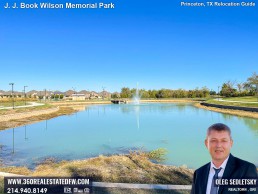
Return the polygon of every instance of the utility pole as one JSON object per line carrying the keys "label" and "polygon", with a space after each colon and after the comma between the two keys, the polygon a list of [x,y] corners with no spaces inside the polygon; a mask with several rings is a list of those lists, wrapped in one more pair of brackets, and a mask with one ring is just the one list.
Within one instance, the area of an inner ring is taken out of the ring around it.
{"label": "utility pole", "polygon": [[24,86],[24,102],[26,106],[26,92],[25,91],[26,87],[27,87],[29,86]]}
{"label": "utility pole", "polygon": [[258,102],[258,83],[256,83],[256,88],[257,100]]}
{"label": "utility pole", "polygon": [[218,86],[218,101],[219,99],[219,90],[220,86]]}
{"label": "utility pole", "polygon": [[74,96],[77,102],[78,98],[77,94],[76,89],[75,87],[72,87],[73,90],[75,95],[76,96]]}
{"label": "utility pole", "polygon": [[102,100],[104,100],[104,95],[105,87],[102,86],[102,91],[103,89],[102,93],[103,92],[102,96]]}
{"label": "utility pole", "polygon": [[45,92],[45,103],[46,101],[46,89],[44,90]]}
{"label": "utility pole", "polygon": [[10,83],[8,84],[12,86],[12,98],[13,110],[14,108],[14,100],[13,91],[13,87],[14,83]]}

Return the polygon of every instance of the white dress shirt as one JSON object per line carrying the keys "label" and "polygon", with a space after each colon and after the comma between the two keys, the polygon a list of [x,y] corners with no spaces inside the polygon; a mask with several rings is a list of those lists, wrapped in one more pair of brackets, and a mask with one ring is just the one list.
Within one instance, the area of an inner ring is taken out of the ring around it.
{"label": "white dress shirt", "polygon": [[227,163],[229,156],[225,159],[225,160],[221,165],[221,166],[217,168],[217,166],[216,168],[212,161],[211,162],[209,174],[208,179],[206,191],[206,194],[210,194],[211,186],[213,178],[213,177],[215,174],[215,170],[213,168],[217,169],[222,168],[218,174],[219,179],[220,178],[222,177]]}

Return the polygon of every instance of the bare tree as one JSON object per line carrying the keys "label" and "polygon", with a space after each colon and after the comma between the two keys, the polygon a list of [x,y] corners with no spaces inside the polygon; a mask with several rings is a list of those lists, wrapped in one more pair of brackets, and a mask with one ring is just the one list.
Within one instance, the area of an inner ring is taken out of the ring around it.
{"label": "bare tree", "polygon": [[252,76],[248,78],[246,83],[244,84],[245,88],[247,88],[251,90],[254,90],[255,91],[257,96],[257,101],[258,99],[258,76],[255,71]]}
{"label": "bare tree", "polygon": [[241,93],[243,88],[244,88],[244,84],[242,83],[238,83],[237,86],[239,92]]}

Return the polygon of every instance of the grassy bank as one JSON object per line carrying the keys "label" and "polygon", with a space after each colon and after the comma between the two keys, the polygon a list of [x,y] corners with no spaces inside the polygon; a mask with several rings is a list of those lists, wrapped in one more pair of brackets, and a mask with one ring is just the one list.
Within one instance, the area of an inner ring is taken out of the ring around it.
{"label": "grassy bank", "polygon": [[49,159],[45,161],[41,164],[37,166],[33,171],[25,167],[1,167],[0,171],[31,176],[66,176],[77,177],[75,176],[89,177],[93,179],[93,181],[106,182],[136,183],[161,184],[168,184],[187,185],[191,184],[192,180],[193,171],[184,167],[178,167],[162,165],[151,162],[150,160],[153,156],[147,154],[143,152],[132,152],[127,155],[99,156],[99,157],[82,160],[68,161],[55,162],[54,160]]}
{"label": "grassy bank", "polygon": [[111,101],[105,100],[101,101],[103,100],[86,100],[88,101],[83,100],[81,101],[56,101],[50,102],[51,105],[60,106],[65,106],[78,105],[82,105],[97,104],[111,104]]}
{"label": "grassy bank", "polygon": [[244,117],[246,117],[258,119],[258,113],[256,112],[252,112],[239,110],[225,109],[213,107],[204,106],[199,103],[195,103],[194,105],[195,107],[204,109],[217,112],[233,115]]}
{"label": "grassy bank", "polygon": [[223,98],[223,100],[234,101],[250,102],[258,102],[258,98],[254,96],[247,96],[245,97],[237,97]]}
{"label": "grassy bank", "polygon": [[[36,122],[44,120],[46,120],[63,115],[67,115],[79,111],[75,109],[77,108],[69,107],[59,107],[59,110],[55,112],[47,114],[44,114],[36,116],[32,116],[28,118],[20,119],[12,119],[14,120],[0,122],[0,130],[21,126],[26,124],[30,124]],[[2,112],[0,112],[0,114],[12,114],[26,112],[30,112],[34,110],[47,110],[47,109],[55,107],[55,106],[46,104],[48,105],[46,105],[37,107],[31,107],[24,109],[5,110]]]}
{"label": "grassy bank", "polygon": [[[33,170],[31,170],[26,167],[0,167],[0,171],[29,176],[55,176],[76,177],[78,176],[91,178],[96,182],[105,182],[128,183],[158,184],[160,184],[190,185],[192,181],[193,170],[182,167],[178,167],[162,165],[151,162],[150,160],[162,160],[165,152],[161,149],[160,149],[149,152],[135,151],[127,155],[100,156],[95,158],[81,160],[56,162],[52,159],[48,159],[41,163]],[[188,190],[157,190],[110,188],[93,188],[94,193],[103,194],[109,193],[120,194],[126,193],[139,194],[155,193],[166,194],[178,194],[180,193],[187,194],[191,192]],[[0,176],[0,193],[3,193],[3,178]]]}
{"label": "grassy bank", "polygon": [[0,117],[1,115],[12,114],[26,112],[30,112],[36,110],[44,110],[54,107],[54,106],[50,104],[46,104],[41,106],[28,107],[22,108],[6,109],[1,109],[0,112]]}
{"label": "grassy bank", "polygon": [[248,107],[256,107],[256,108],[258,107],[258,103],[250,103],[254,101],[246,101],[241,98],[238,98],[238,100],[233,98],[228,98],[230,99],[225,98],[225,99],[222,100],[235,101],[241,101],[239,102],[231,102],[223,101],[219,101],[215,99],[211,99],[206,101],[207,103],[216,104],[222,105],[233,106]]}
{"label": "grassy bank", "polygon": [[[0,107],[12,107],[13,105],[13,103],[10,101],[6,102],[0,102]],[[23,101],[16,101],[14,102],[14,106],[24,106],[25,104],[25,102]],[[26,105],[30,104],[28,102],[27,101]]]}

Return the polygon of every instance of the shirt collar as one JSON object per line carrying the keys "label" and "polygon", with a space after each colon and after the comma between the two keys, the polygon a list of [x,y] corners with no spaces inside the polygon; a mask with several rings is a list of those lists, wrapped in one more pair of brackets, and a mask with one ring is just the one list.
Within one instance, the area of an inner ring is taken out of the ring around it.
{"label": "shirt collar", "polygon": [[[227,162],[229,158],[229,155],[219,167],[220,168],[225,169]],[[213,163],[211,160],[211,163],[210,168],[213,169],[213,168],[218,169]]]}

